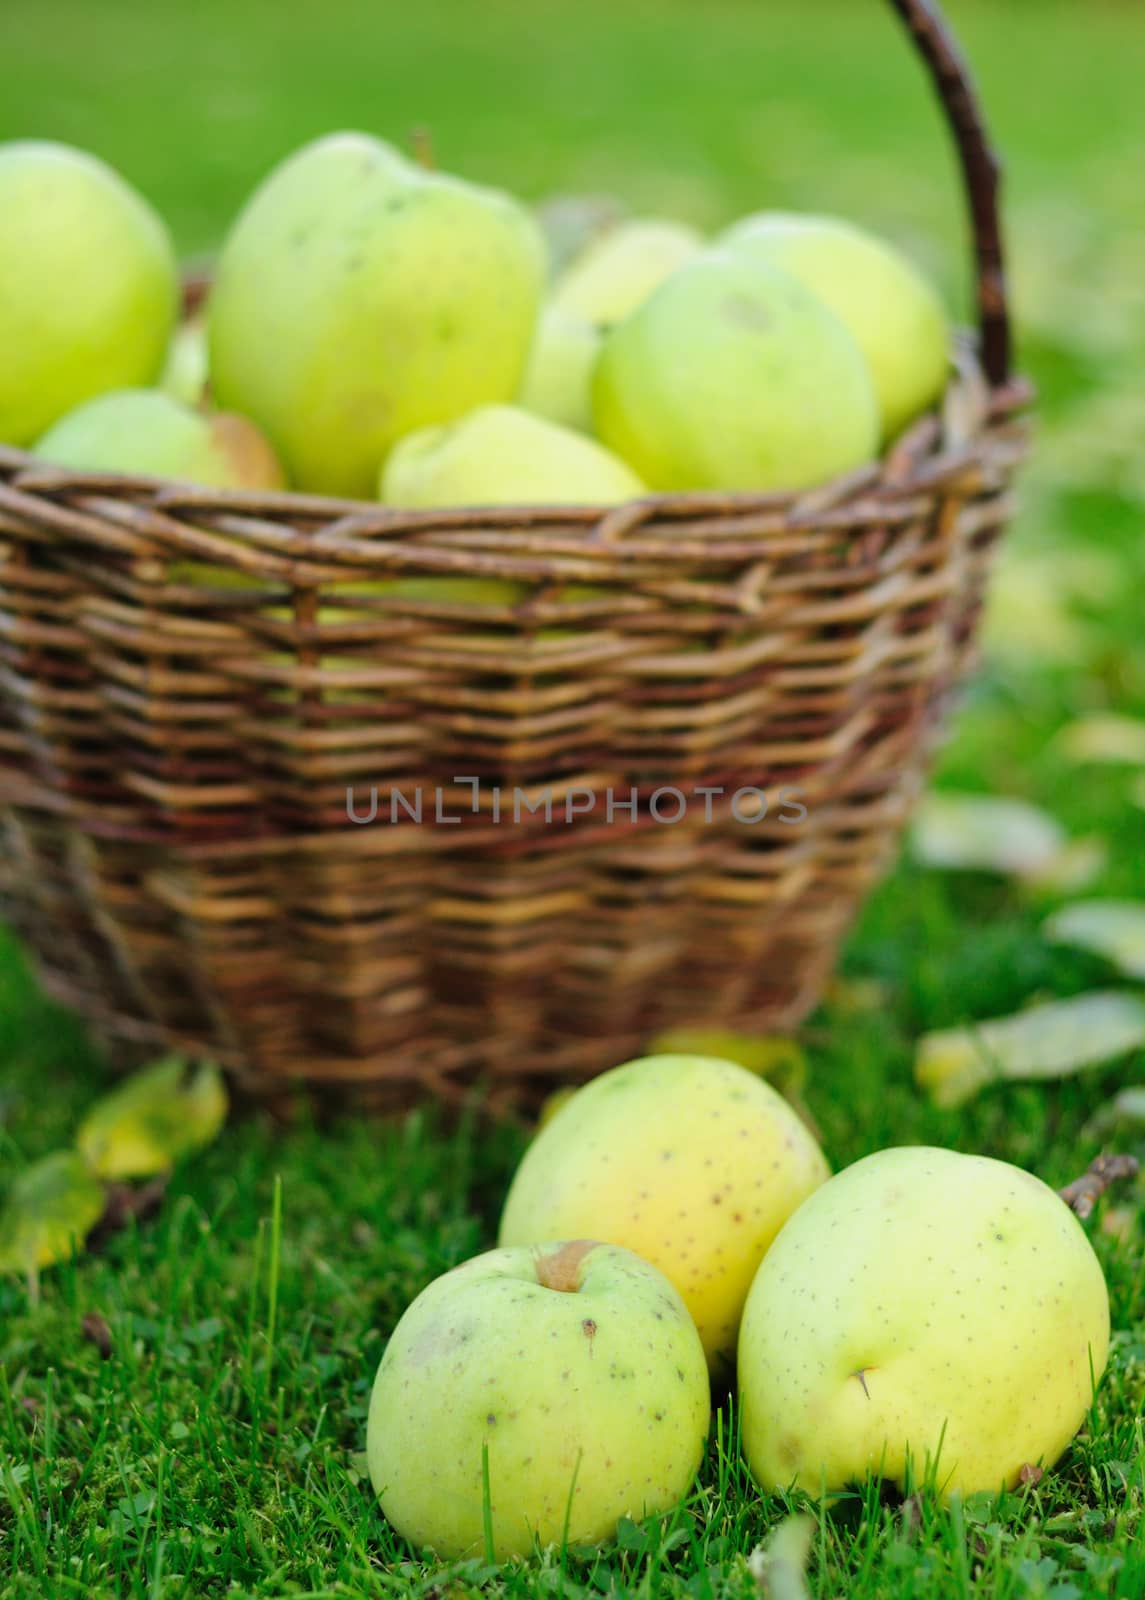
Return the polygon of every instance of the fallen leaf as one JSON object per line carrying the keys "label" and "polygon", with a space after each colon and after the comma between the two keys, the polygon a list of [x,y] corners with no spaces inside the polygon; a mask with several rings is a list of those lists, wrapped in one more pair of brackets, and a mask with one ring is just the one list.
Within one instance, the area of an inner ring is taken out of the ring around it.
{"label": "fallen leaf", "polygon": [[1109,848],[1105,841],[1096,835],[1068,841],[1058,853],[1039,869],[1022,877],[1022,886],[1034,893],[1058,896],[1077,893],[1092,886],[1108,866]]}
{"label": "fallen leaf", "polygon": [[1068,419],[1055,425],[1047,439],[1044,475],[1049,482],[1073,489],[1080,485],[1095,487],[1132,500],[1145,501],[1145,465],[1142,461],[1140,442],[1145,429],[1145,399],[1136,371],[1130,371],[1125,378],[1105,384],[1088,402],[1070,412]]}
{"label": "fallen leaf", "polygon": [[980,870],[1018,876],[1034,876],[1049,869],[1069,843],[1061,824],[1039,808],[1021,800],[938,790],[925,796],[916,814],[911,835],[912,852],[924,865],[945,869]]}
{"label": "fallen leaf", "polygon": [[82,1156],[73,1151],[61,1151],[45,1157],[25,1169],[15,1180],[0,1214],[0,1273],[19,1273],[34,1277],[38,1270],[70,1258],[82,1248],[85,1239],[103,1213],[105,1193],[103,1184],[94,1176]]}
{"label": "fallen leaf", "polygon": [[1122,1126],[1138,1124],[1145,1125],[1145,1086],[1132,1086],[1122,1090],[1096,1111],[1083,1130],[1083,1137],[1099,1142]]}
{"label": "fallen leaf", "polygon": [[1036,662],[1054,665],[1076,665],[1085,660],[1089,651],[1088,631],[1073,613],[1057,573],[1048,569],[1043,557],[1003,550],[998,558],[988,591],[982,627],[982,644],[987,658],[1025,668]]}
{"label": "fallen leaf", "polygon": [[227,1113],[227,1095],[220,1071],[210,1063],[190,1064],[180,1057],[170,1057],[140,1072],[96,1103],[81,1125],[76,1143],[95,1173],[108,1180],[155,1176],[171,1168],[178,1160],[210,1143],[221,1129]]}
{"label": "fallen leaf", "polygon": [[755,1074],[800,1089],[806,1083],[807,1065],[805,1053],[794,1039],[780,1035],[749,1035],[721,1029],[677,1028],[658,1035],[650,1047],[650,1054],[684,1054],[714,1057],[734,1062]]}
{"label": "fallen leaf", "polygon": [[786,1516],[770,1535],[765,1544],[753,1550],[746,1560],[748,1569],[766,1600],[811,1600],[806,1578],[806,1572],[816,1525],[813,1518],[805,1514]]}
{"label": "fallen leaf", "polygon": [[1036,1486],[1044,1476],[1044,1469],[1036,1464],[1026,1462],[1019,1468],[1018,1479],[1019,1483],[1026,1486]]}
{"label": "fallen leaf", "polygon": [[1042,927],[1043,936],[1052,942],[1079,947],[1104,957],[1126,976],[1145,979],[1145,901],[1092,899],[1067,905],[1049,917]]}
{"label": "fallen leaf", "polygon": [[888,1003],[888,990],[886,984],[875,978],[848,978],[836,976],[828,984],[824,997],[826,1003],[834,1010],[845,1015],[869,1013],[883,1009]]}
{"label": "fallen leaf", "polygon": [[1130,1243],[1136,1234],[1138,1215],[1136,1207],[1108,1207],[1102,1216],[1099,1226],[1102,1233],[1122,1243]]}
{"label": "fallen leaf", "polygon": [[1062,728],[1054,741],[1054,747],[1063,758],[1074,763],[1098,763],[1138,765],[1145,767],[1145,721],[1113,713],[1102,713],[1085,717]]}
{"label": "fallen leaf", "polygon": [[566,1085],[559,1088],[548,1095],[542,1103],[539,1110],[536,1127],[538,1131],[547,1125],[568,1102],[572,1098],[576,1091],[575,1087]]}
{"label": "fallen leaf", "polygon": [[1036,1081],[1065,1077],[1145,1045],[1145,1002],[1132,995],[1111,991],[1096,991],[1069,999],[1036,1005],[1015,1015],[925,1035],[918,1041],[914,1078],[938,1106],[953,1108],[972,1098],[981,1088],[995,1081]]}

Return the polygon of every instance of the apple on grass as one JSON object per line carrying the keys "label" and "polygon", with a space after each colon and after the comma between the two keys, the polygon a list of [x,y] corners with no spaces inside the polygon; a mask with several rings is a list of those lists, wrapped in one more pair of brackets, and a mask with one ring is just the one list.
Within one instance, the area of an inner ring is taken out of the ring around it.
{"label": "apple on grass", "polygon": [[1051,1466],[1083,1422],[1107,1356],[1110,1323],[1107,1291],[1099,1263],[1079,1222],[1059,1196],[1031,1174],[999,1160],[924,1147],[881,1150],[842,1171],[811,1196],[784,1227],[761,1265],[747,1301],[740,1335],[738,1371],[743,1453],[764,1491],[797,1486],[816,1496],[878,1473],[904,1488],[931,1473],[940,1493],[991,1491],[1016,1484],[1024,1464]]}
{"label": "apple on grass", "polygon": [[660,1272],[627,1250],[585,1240],[489,1251],[430,1283],[400,1319],[380,1362],[369,1406],[367,1452],[371,1481],[390,1524],[416,1548],[431,1547],[442,1560],[483,1554],[490,1540],[495,1560],[528,1555],[536,1544],[601,1542],[613,1537],[620,1517],[663,1513],[685,1496],[702,1458],[711,1417],[708,1377],[700,1340],[681,1299]]}
{"label": "apple on grass", "polygon": [[593,1079],[556,1110],[530,1145],[512,1182],[501,1220],[499,1243],[508,1247],[578,1234],[599,1237],[637,1252],[664,1272],[681,1294],[697,1326],[713,1376],[720,1381],[730,1377],[743,1304],[761,1259],[786,1219],[830,1173],[815,1140],[789,1104],[758,1076],[726,1060],[699,1056],[663,1055],[627,1063]]}

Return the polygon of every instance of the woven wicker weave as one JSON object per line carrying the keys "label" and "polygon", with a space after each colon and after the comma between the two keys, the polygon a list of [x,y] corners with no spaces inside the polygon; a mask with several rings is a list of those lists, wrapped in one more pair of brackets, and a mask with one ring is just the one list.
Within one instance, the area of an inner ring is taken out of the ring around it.
{"label": "woven wicker weave", "polygon": [[[503,1107],[560,1078],[583,1077],[637,1052],[653,1031],[688,1022],[788,1028],[814,1004],[861,897],[891,861],[950,696],[967,669],[992,546],[1009,512],[1009,484],[1023,448],[1020,386],[1011,383],[992,163],[959,60],[929,3],[895,0],[938,80],[965,162],[975,222],[983,330],[979,356],[967,347],[941,416],[924,419],[877,468],[802,497],[662,496],[602,513],[553,509],[409,513],[306,496],[201,491],[147,480],[64,472],[0,450],[0,909],[34,951],[45,984],[125,1061],[172,1045],[221,1060],[251,1092],[272,1095],[302,1081],[392,1105],[420,1092],[455,1101],[477,1077]],[[519,601],[476,604],[361,591],[371,579],[445,575],[518,580]],[[258,582],[224,587],[187,562],[228,568]],[[552,795],[552,820],[513,801]]]}

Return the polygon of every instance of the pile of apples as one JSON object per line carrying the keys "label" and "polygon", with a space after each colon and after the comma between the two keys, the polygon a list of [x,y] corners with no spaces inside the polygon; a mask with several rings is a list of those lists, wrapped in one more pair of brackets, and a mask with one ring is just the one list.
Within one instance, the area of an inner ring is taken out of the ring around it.
{"label": "pile of apples", "polygon": [[71,469],[142,474],[225,488],[292,489],[416,508],[523,503],[606,505],[658,491],[800,491],[867,463],[941,396],[949,372],[950,333],[939,297],[911,263],[887,244],[840,220],[773,213],[753,215],[707,243],[692,228],[662,220],[617,221],[557,271],[536,216],[511,197],[423,167],[370,135],[340,132],[307,145],[269,173],[226,236],[205,310],[180,325],[177,263],[166,227],[146,201],[100,160],[60,144],[18,141],[0,148],[0,441]]}
{"label": "pile of apples", "polygon": [[614,1068],[570,1096],[541,1127],[514,1177],[501,1218],[500,1246],[431,1282],[400,1319],[381,1359],[371,1399],[366,1442],[371,1480],[390,1523],[413,1544],[447,1559],[485,1553],[502,1560],[549,1544],[606,1541],[622,1517],[664,1512],[686,1495],[708,1443],[712,1394],[736,1383],[740,1447],[755,1481],[767,1492],[797,1487],[818,1498],[876,1473],[907,1490],[930,1483],[941,1496],[1010,1487],[1058,1458],[1083,1421],[1108,1354],[1108,1294],[1098,1259],[1073,1211],[1037,1177],[1001,1161],[924,1146],[883,1149],[832,1177],[820,1146],[788,1102],[747,1069],[709,1056],[657,1055]]}

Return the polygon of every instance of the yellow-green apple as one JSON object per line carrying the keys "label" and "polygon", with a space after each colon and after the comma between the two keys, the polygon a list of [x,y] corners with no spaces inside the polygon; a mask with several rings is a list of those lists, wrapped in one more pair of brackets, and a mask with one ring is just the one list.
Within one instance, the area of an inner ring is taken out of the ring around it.
{"label": "yellow-green apple", "polygon": [[634,471],[594,440],[512,406],[486,406],[451,424],[420,430],[401,439],[391,453],[383,473],[380,497],[389,504],[411,508],[436,508],[461,505],[534,504],[609,504],[639,497],[647,491]]}
{"label": "yellow-green apple", "polygon": [[699,1056],[662,1055],[631,1062],[606,1072],[577,1091],[544,1125],[527,1151],[511,1185],[501,1221],[500,1244],[508,1246],[575,1234],[601,1237],[635,1251],[661,1269],[679,1290],[699,1330],[713,1376],[723,1380],[730,1372],[743,1305],[755,1272],[779,1229],[805,1198],[827,1178],[829,1170],[819,1146],[790,1106],[768,1084],[732,1062]]}
{"label": "yellow-green apple", "polygon": [[1052,1466],[1081,1424],[1106,1361],[1109,1336],[1109,1301],[1100,1265],[1077,1219],[1053,1190],[1025,1171],[1000,1161],[940,1149],[909,1147],[880,1151],[844,1170],[809,1198],[783,1229],[764,1261],[748,1297],[739,1342],[738,1376],[743,1449],[751,1471],[764,1490],[797,1485],[816,1495],[878,1473],[905,1487],[909,1469],[920,1482],[930,1470],[941,1493],[989,1491],[1016,1484],[1024,1464]]}
{"label": "yellow-green apple", "polygon": [[478,405],[513,399],[523,375],[542,293],[545,247],[532,215],[506,195],[413,166],[390,147],[363,134],[344,133],[309,144],[270,174],[241,214],[224,245],[208,311],[212,385],[218,404],[247,413],[264,429],[300,489],[355,496],[372,496],[381,464],[395,440],[407,432],[457,417]]}
{"label": "yellow-green apple", "polygon": [[488,1498],[494,1559],[528,1555],[535,1545],[607,1541],[622,1517],[665,1512],[687,1492],[702,1456],[711,1416],[708,1377],[700,1341],[681,1299],[659,1270],[625,1250],[585,1240],[487,1252],[435,1280],[400,1319],[381,1360],[370,1401],[366,1446],[371,1480],[389,1522],[416,1548],[429,1547],[446,1560],[485,1552],[484,1503]]}
{"label": "yellow-green apple", "polygon": [[195,315],[180,324],[174,332],[157,385],[163,392],[187,405],[198,406],[206,404],[209,388],[209,363],[205,315]]}
{"label": "yellow-green apple", "polygon": [[591,242],[558,279],[553,291],[555,302],[597,326],[607,327],[628,316],[646,301],[656,287],[702,249],[703,239],[694,229],[673,221],[643,219],[618,224]]}
{"label": "yellow-green apple", "polygon": [[873,459],[879,442],[879,416],[870,372],[852,335],[813,293],[784,272],[713,249],[680,268],[640,308],[607,335],[595,370],[593,399],[596,433],[656,490],[794,491],[812,486]]}
{"label": "yellow-green apple", "polygon": [[55,420],[86,399],[112,388],[153,382],[159,372],[176,315],[178,292],[176,263],[171,240],[161,219],[142,197],[102,161],[61,144],[19,140],[0,147],[0,442],[27,446]]}
{"label": "yellow-green apple", "polygon": [[884,438],[891,439],[940,398],[950,371],[950,334],[942,302],[930,283],[900,251],[870,233],[839,219],[766,212],[740,221],[721,238],[722,245],[745,258],[788,271],[820,297],[849,329],[866,357],[878,396]]}
{"label": "yellow-green apple", "polygon": [[268,442],[248,418],[234,414],[201,412],[156,389],[126,389],[108,393],[88,401],[61,419],[36,443],[35,453],[44,460],[80,470],[134,473],[215,487],[281,488],[284,484],[282,470]]}
{"label": "yellow-green apple", "polygon": [[576,313],[560,305],[550,303],[541,315],[517,403],[526,410],[562,425],[587,433],[592,429],[592,376],[601,345],[601,331]]}

